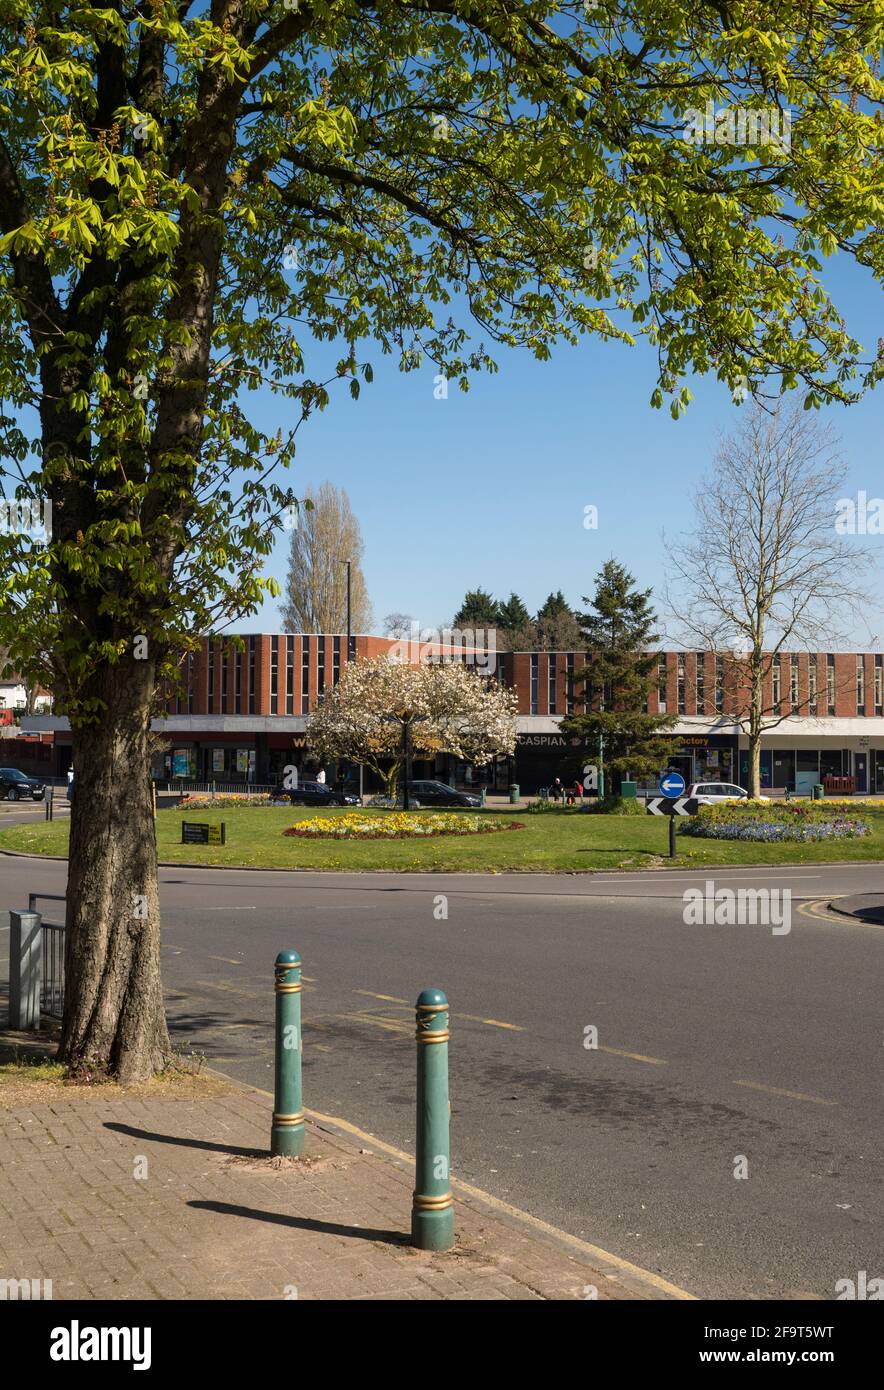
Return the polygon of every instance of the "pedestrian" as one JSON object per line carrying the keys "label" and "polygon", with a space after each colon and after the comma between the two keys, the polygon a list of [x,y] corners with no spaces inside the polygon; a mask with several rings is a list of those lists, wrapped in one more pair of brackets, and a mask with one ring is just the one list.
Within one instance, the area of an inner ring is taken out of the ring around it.
{"label": "pedestrian", "polygon": [[325,785],[326,781],[326,773],[324,767],[320,767],[316,775],[316,782],[320,785]]}
{"label": "pedestrian", "polygon": [[66,798],[68,802],[72,802],[74,775],[73,767],[69,767],[67,771],[67,781]]}
{"label": "pedestrian", "polygon": [[564,801],[564,794],[563,785],[560,778],[557,776],[553,781],[550,788],[552,799]]}

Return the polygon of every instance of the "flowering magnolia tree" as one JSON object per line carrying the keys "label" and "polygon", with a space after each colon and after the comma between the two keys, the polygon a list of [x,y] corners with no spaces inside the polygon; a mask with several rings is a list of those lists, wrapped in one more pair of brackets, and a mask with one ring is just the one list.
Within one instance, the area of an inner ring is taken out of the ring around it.
{"label": "flowering magnolia tree", "polygon": [[366,765],[384,781],[388,796],[395,799],[403,762],[403,723],[410,723],[413,749],[420,756],[428,757],[444,752],[481,766],[499,755],[512,754],[515,748],[517,703],[515,695],[460,663],[411,666],[381,657],[347,665],[337,686],[326,693],[309,724],[310,747],[323,759],[346,759]]}

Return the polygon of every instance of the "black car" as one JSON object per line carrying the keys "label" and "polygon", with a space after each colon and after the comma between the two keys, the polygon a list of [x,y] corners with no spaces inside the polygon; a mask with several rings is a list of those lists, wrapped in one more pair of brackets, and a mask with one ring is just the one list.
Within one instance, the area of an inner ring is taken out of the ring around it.
{"label": "black car", "polygon": [[276,787],[270,794],[271,800],[289,800],[292,805],[320,806],[343,805],[359,805],[359,797],[346,792],[335,791],[335,787],[313,781],[299,782],[297,788],[287,789],[283,786]]}
{"label": "black car", "polygon": [[409,801],[412,806],[423,807],[478,807],[482,805],[480,796],[470,793],[459,791],[439,781],[415,781],[408,782]]}
{"label": "black car", "polygon": [[45,784],[38,780],[27,776],[18,770],[10,768],[0,768],[0,799],[13,801],[30,798],[34,800],[42,800],[45,792]]}

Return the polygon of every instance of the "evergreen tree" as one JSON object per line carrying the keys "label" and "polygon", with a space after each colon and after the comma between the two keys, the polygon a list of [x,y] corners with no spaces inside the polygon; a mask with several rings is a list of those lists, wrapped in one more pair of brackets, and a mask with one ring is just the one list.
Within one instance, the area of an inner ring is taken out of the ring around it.
{"label": "evergreen tree", "polygon": [[564,651],[579,649],[582,645],[582,636],[579,620],[567,602],[561,590],[554,593],[550,593],[537,614],[536,623],[537,647],[543,650]]}
{"label": "evergreen tree", "polygon": [[474,591],[468,591],[460,608],[453,618],[453,626],[459,628],[496,628],[498,620],[498,604],[491,594],[479,588]]}
{"label": "evergreen tree", "polygon": [[582,643],[590,654],[589,665],[575,673],[575,684],[583,683],[583,695],[575,700],[584,711],[562,721],[561,732],[567,737],[579,737],[587,741],[593,757],[602,740],[607,793],[618,795],[622,782],[628,775],[653,774],[667,763],[670,744],[660,734],[673,726],[674,716],[649,715],[645,712],[657,665],[655,613],[649,602],[651,590],[638,591],[633,576],[615,560],[607,561],[597,577],[595,593],[588,613],[580,615]]}
{"label": "evergreen tree", "polygon": [[502,631],[508,633],[516,632],[527,627],[531,621],[530,615],[526,606],[520,597],[512,591],[509,600],[498,604],[497,625]]}

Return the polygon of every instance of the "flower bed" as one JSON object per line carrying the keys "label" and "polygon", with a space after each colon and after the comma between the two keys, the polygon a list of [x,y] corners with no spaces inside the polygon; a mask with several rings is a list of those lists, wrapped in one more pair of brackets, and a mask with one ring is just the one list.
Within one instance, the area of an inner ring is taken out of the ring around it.
{"label": "flower bed", "polygon": [[243,793],[217,793],[214,797],[206,793],[185,794],[181,799],[178,808],[183,810],[208,809],[231,805],[240,806],[258,806],[278,804],[285,805],[289,802],[273,803],[268,797],[266,793],[254,793],[250,796]]}
{"label": "flower bed", "polygon": [[282,832],[287,836],[347,840],[427,838],[433,836],[482,834],[525,828],[518,822],[495,823],[478,817],[456,813],[395,813],[383,816],[371,816],[357,811],[332,817],[316,816],[299,822]]}
{"label": "flower bed", "polygon": [[871,832],[866,821],[846,816],[844,805],[832,806],[823,802],[795,803],[747,802],[700,807],[698,814],[678,826],[681,834],[704,838],[774,843],[783,841],[802,842],[861,837]]}

